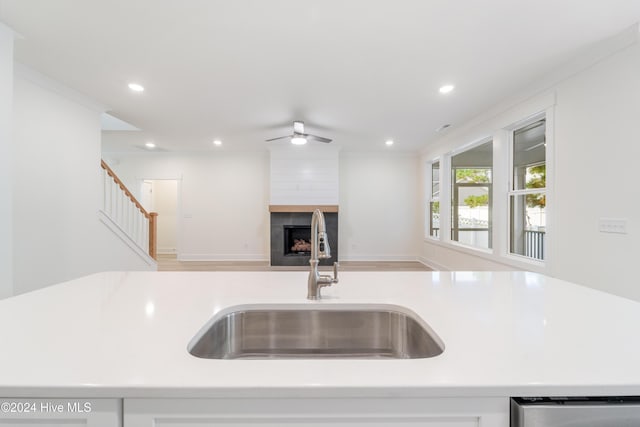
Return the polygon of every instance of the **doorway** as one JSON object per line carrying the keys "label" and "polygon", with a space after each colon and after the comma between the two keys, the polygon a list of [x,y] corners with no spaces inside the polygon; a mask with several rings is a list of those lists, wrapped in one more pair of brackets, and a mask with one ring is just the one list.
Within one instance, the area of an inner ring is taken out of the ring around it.
{"label": "doorway", "polygon": [[143,180],[141,186],[141,203],[148,212],[157,212],[157,254],[171,254],[176,255],[178,252],[178,180],[166,179],[158,180]]}

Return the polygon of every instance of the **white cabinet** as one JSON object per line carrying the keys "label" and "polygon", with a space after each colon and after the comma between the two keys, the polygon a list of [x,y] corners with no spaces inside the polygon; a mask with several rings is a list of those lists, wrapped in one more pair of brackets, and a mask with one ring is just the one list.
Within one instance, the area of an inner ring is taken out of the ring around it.
{"label": "white cabinet", "polygon": [[276,398],[247,399],[237,398],[202,399],[124,399],[124,427],[153,427],[159,425],[166,427],[250,427],[279,427],[283,426],[300,427],[362,427],[366,426],[389,427],[395,426],[448,427],[509,427],[509,403],[507,398],[389,398],[298,398],[294,399]]}
{"label": "white cabinet", "polygon": [[122,399],[44,399],[0,398],[0,426],[39,427],[47,426],[56,427],[76,427],[80,425],[90,427],[122,427]]}

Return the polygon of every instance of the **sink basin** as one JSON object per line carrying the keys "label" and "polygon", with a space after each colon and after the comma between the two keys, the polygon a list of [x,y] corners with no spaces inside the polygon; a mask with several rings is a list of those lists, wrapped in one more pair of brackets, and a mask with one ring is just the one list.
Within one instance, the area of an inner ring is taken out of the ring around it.
{"label": "sink basin", "polygon": [[435,357],[443,352],[445,346],[440,339],[422,319],[407,309],[391,305],[353,305],[320,304],[311,306],[252,306],[238,307],[216,316],[192,339],[188,349],[191,354],[199,358],[218,359],[348,358],[373,359],[406,359]]}

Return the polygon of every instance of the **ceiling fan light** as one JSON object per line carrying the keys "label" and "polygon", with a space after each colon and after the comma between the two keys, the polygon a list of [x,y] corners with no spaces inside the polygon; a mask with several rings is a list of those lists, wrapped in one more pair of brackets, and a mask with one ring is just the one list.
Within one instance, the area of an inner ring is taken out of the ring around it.
{"label": "ceiling fan light", "polygon": [[446,94],[452,92],[455,88],[455,86],[451,84],[446,84],[439,88],[439,92],[443,94]]}
{"label": "ceiling fan light", "polygon": [[295,145],[303,145],[307,143],[307,139],[303,137],[296,136],[291,138],[291,143]]}
{"label": "ceiling fan light", "polygon": [[133,83],[133,82],[128,84],[129,89],[135,92],[142,92],[144,91],[144,87],[141,85],[137,83]]}

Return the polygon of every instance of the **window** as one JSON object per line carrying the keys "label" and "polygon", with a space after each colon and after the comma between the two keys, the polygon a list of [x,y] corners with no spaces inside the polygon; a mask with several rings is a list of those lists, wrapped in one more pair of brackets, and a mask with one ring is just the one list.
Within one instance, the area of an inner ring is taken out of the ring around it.
{"label": "window", "polygon": [[491,237],[492,233],[492,220],[491,216],[492,192],[493,142],[489,141],[451,157],[451,196],[452,200],[451,209],[451,240],[456,242],[475,247],[488,249],[492,247]]}
{"label": "window", "polygon": [[554,166],[553,150],[554,142],[554,99],[550,96],[525,107],[520,107],[509,114],[450,137],[431,154],[431,160],[425,166],[427,184],[425,188],[426,198],[424,225],[425,242],[434,248],[441,247],[534,271],[547,272],[553,252],[548,233],[553,231],[547,223],[547,215],[551,224],[552,211],[547,210],[547,200],[554,200],[553,176]]}
{"label": "window", "polygon": [[429,236],[436,238],[439,238],[440,222],[440,203],[439,199],[440,191],[440,161],[434,161],[431,166],[432,173],[431,186],[431,194],[429,206]]}
{"label": "window", "polygon": [[512,140],[512,183],[509,195],[510,228],[509,233],[510,253],[542,261],[545,255],[546,199],[546,121],[542,119],[513,131]]}

